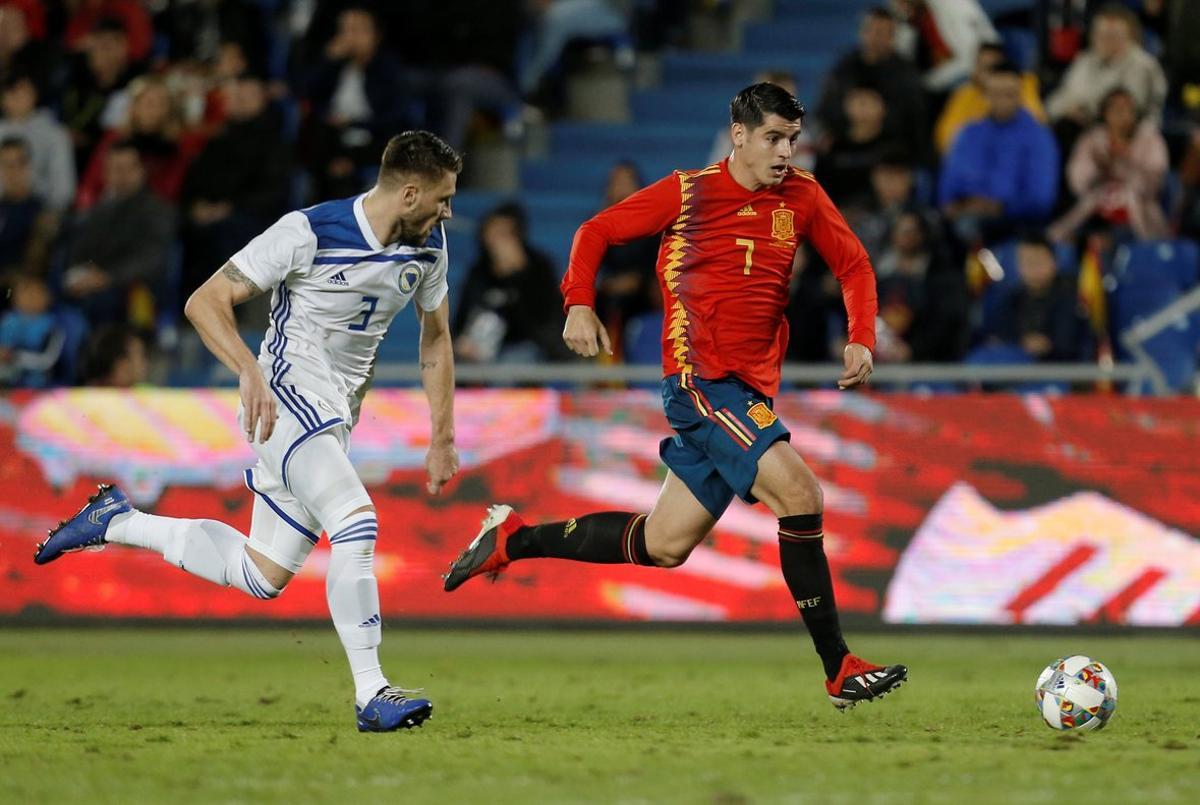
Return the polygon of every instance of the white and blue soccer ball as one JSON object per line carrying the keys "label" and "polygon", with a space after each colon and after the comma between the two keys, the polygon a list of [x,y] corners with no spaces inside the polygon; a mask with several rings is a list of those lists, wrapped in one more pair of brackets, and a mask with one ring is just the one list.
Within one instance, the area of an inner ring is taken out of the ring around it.
{"label": "white and blue soccer ball", "polygon": [[1105,665],[1084,655],[1072,655],[1055,661],[1044,669],[1037,680],[1036,699],[1040,714],[1047,725],[1056,730],[1071,731],[1086,731],[1102,729],[1109,721],[1116,711],[1118,690],[1115,677]]}

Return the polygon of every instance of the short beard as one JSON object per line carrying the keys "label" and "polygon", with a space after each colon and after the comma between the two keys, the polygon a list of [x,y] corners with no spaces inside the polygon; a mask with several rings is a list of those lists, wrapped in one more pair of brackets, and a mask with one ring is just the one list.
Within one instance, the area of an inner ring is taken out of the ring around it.
{"label": "short beard", "polygon": [[383,245],[387,246],[398,244],[408,246],[423,246],[426,238],[422,236],[421,231],[412,226],[403,219],[399,219],[396,223],[389,235],[388,241]]}

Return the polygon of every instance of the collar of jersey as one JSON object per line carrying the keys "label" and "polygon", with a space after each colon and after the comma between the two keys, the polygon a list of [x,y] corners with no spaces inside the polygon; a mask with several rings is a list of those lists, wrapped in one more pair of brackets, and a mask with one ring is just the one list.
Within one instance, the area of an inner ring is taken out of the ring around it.
{"label": "collar of jersey", "polygon": [[381,252],[386,248],[375,235],[367,218],[363,204],[365,198],[367,194],[363,193],[354,199],[353,207],[355,218],[364,239],[372,251]]}

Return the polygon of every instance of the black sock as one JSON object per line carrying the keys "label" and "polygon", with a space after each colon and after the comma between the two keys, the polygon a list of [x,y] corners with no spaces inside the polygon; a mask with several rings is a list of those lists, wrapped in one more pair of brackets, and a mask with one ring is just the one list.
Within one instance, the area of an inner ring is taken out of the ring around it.
{"label": "black sock", "polygon": [[506,545],[506,553],[511,560],[543,557],[560,558],[592,563],[627,563],[651,566],[655,564],[646,550],[645,535],[646,515],[623,512],[602,512],[590,514],[571,520],[524,527],[509,536]]}
{"label": "black sock", "polygon": [[821,514],[785,516],[779,519],[779,541],[781,566],[785,580],[824,666],[826,677],[832,680],[839,672],[842,660],[849,651],[842,637],[828,563],[824,552]]}

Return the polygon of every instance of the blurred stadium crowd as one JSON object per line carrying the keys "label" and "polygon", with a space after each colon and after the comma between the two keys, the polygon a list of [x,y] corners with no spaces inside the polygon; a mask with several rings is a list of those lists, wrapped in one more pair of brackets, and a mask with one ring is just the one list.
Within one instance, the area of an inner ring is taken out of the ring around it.
{"label": "blurred stadium crowd", "polygon": [[[12,387],[208,382],[211,364],[179,313],[188,294],[238,248],[288,209],[369,188],[383,142],[403,128],[428,127],[465,152],[468,166],[449,228],[456,351],[463,362],[565,361],[557,287],[575,225],[673,168],[699,168],[728,154],[727,104],[734,91],[758,77],[791,86],[808,105],[807,129],[794,161],[817,176],[870,251],[879,278],[881,361],[954,362],[1106,361],[1121,356],[1115,333],[1196,286],[1200,221],[1200,16],[1187,0],[894,0],[876,5],[859,0],[473,0],[360,3],[300,0],[0,0],[0,275],[8,292],[0,303],[0,384]],[[657,363],[661,317],[653,239],[612,249],[605,262],[598,305],[623,361]],[[844,330],[839,290],[817,255],[802,250],[796,264],[790,359],[823,361],[839,354]],[[1185,388],[1194,374],[1197,327],[1168,345],[1180,362],[1174,385]],[[382,360],[408,361],[415,353],[414,320],[390,336]],[[247,339],[261,338],[265,309],[251,304],[245,313]]]}

